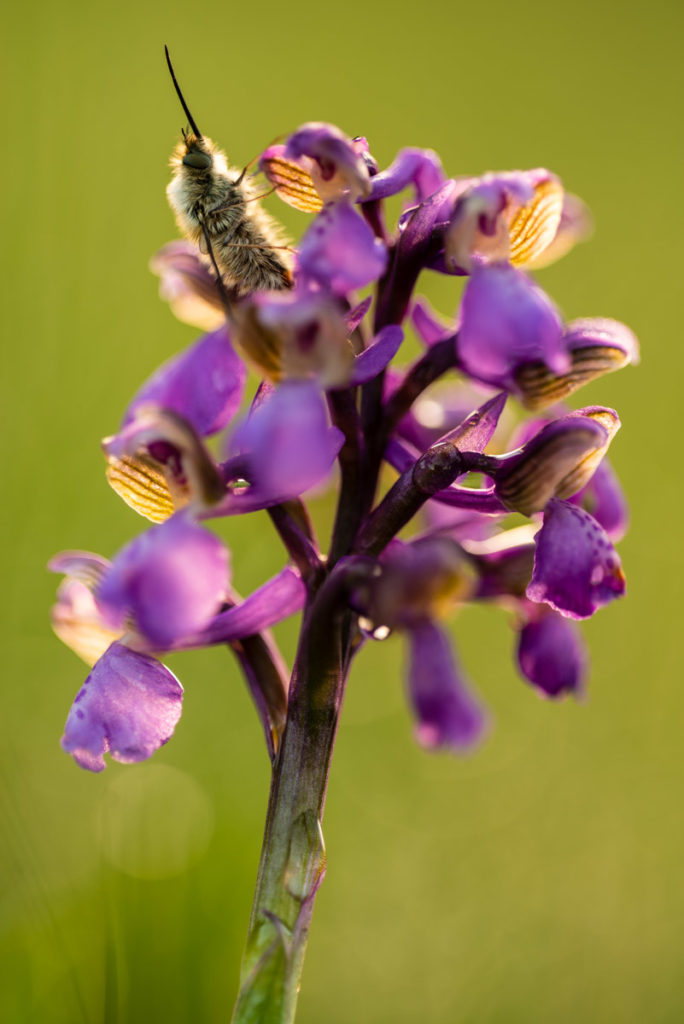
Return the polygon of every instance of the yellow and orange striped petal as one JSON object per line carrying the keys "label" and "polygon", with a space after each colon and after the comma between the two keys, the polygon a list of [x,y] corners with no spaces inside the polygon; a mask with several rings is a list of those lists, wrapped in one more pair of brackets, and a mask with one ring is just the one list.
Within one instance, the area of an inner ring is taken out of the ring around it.
{"label": "yellow and orange striped petal", "polygon": [[560,223],[563,206],[564,191],[560,182],[552,177],[536,184],[534,197],[515,213],[509,225],[509,259],[513,265],[524,266],[538,259],[555,238]]}
{"label": "yellow and orange striped petal", "polygon": [[561,375],[554,374],[545,364],[540,362],[524,365],[515,373],[515,382],[520,394],[520,399],[524,407],[532,411],[539,411],[567,397],[589,382],[605,374],[621,368],[630,362],[630,355],[619,347],[611,347],[604,345],[579,348],[570,353],[572,364],[569,372]]}
{"label": "yellow and orange striped petal", "polygon": [[121,458],[109,455],[107,459],[106,477],[111,487],[124,501],[127,505],[152,522],[161,523],[170,517],[176,508],[186,505],[189,498],[180,494],[172,495],[165,475],[154,460],[140,456],[125,456]]}
{"label": "yellow and orange striped petal", "polygon": [[280,156],[274,156],[263,159],[262,168],[267,178],[273,185],[278,196],[289,205],[303,212],[317,213],[323,206],[323,202],[314,185],[312,177],[305,169],[295,162],[287,160]]}

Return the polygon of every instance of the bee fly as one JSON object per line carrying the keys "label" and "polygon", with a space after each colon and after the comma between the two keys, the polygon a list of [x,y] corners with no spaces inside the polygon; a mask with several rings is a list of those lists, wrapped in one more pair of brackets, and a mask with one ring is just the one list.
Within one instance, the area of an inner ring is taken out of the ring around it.
{"label": "bee fly", "polygon": [[224,153],[208,138],[201,134],[188,108],[175,76],[168,50],[165,46],[166,57],[172,80],[190,128],[172,154],[171,166],[175,173],[166,191],[180,230],[200,247],[201,251],[210,258],[219,279],[233,299],[260,289],[286,289],[292,286],[287,247],[282,244],[278,226],[258,204],[254,186],[246,177],[246,168],[241,171],[229,167]]}

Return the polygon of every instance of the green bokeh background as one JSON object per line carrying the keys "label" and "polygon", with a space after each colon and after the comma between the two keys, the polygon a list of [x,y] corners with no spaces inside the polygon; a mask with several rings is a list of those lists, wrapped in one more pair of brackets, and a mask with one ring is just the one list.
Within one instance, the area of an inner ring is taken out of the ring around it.
{"label": "green bokeh background", "polygon": [[[300,1004],[299,1024],[665,1022],[683,1019],[684,826],[682,822],[681,477],[665,448],[678,447],[684,361],[681,348],[682,8],[669,0],[641,3],[399,4],[242,4],[37,3],[7,12],[1,62],[4,129],[4,489],[2,754],[0,1020],[33,1024],[227,1022],[250,908],[268,786],[268,766],[258,725],[235,665],[222,649],[176,656],[169,662],[186,685],[185,713],[173,741],[147,765],[111,765],[100,777],[79,771],[58,747],[62,724],[85,669],[49,632],[48,612],[56,583],[43,568],[53,551],[76,546],[110,555],[144,525],[106,486],[98,441],[115,428],[130,394],[158,363],[195,337],[159,300],[147,259],[176,232],[164,197],[168,155],[183,122],[163,64],[162,44],[168,42],[197,120],[240,164],[304,120],[324,119],[368,137],[381,166],[403,145],[433,146],[451,174],[546,164],[589,203],[596,217],[596,237],[539,277],[568,317],[607,314],[630,324],[642,340],[643,363],[590,386],[576,402],[615,405],[624,420],[612,454],[634,509],[631,531],[621,546],[630,594],[585,625],[594,665],[586,703],[544,704],[517,677],[511,663],[512,638],[503,615],[493,609],[468,610],[453,624],[464,663],[492,710],[496,726],[486,744],[467,760],[428,755],[415,746],[401,689],[402,639],[371,646],[353,672],[338,741],[325,823],[330,868],[318,901]],[[281,555],[263,514],[226,524],[238,588],[246,593],[277,569]],[[446,315],[456,309],[457,284],[433,277],[422,288]],[[294,625],[278,631],[291,657]],[[294,235],[307,219],[285,210]]]}

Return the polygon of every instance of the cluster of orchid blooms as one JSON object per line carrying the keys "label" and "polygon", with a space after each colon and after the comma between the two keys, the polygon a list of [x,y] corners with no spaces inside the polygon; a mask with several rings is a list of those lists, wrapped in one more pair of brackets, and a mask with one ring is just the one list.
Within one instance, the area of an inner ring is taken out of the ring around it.
{"label": "cluster of orchid blooms", "polygon": [[[277,751],[287,718],[289,675],[268,628],[303,609],[302,635],[333,615],[346,615],[344,670],[366,641],[402,631],[408,644],[407,686],[419,740],[430,748],[462,749],[477,741],[486,726],[486,713],[459,666],[442,619],[466,600],[498,603],[511,610],[520,672],[541,694],[553,698],[581,690],[587,663],[576,623],[624,592],[624,579],[614,544],[626,530],[625,500],[604,455],[620,423],[614,410],[596,405],[572,411],[559,404],[584,383],[637,359],[637,341],[625,325],[599,317],[564,323],[553,303],[526,272],[563,255],[587,231],[587,209],[546,169],[447,179],[434,151],[402,149],[388,169],[379,171],[364,138],[350,139],[334,126],[313,122],[262,154],[259,167],[280,199],[313,217],[294,253],[292,288],[247,294],[227,306],[208,258],[188,242],[172,242],[152,264],[175,315],[210,332],[161,367],[141,388],[127,408],[118,434],[103,441],[109,482],[126,503],[154,524],[110,560],[75,550],[55,556],[49,567],[65,575],[52,616],[55,632],[93,667],[69,712],[62,744],[80,766],[99,772],[106,752],[120,762],[143,761],[170,738],[181,713],[182,686],[160,659],[168,652],[219,644],[229,646],[238,658],[263,725],[271,758]],[[266,510],[286,549],[287,565],[244,600],[231,587],[229,551],[206,524],[212,519]],[[442,320],[414,291],[423,270],[468,277],[453,321]],[[321,550],[302,495],[335,477],[338,488],[336,521],[327,551]],[[403,192],[406,201],[395,231],[386,226],[384,200]],[[397,363],[408,326],[423,350],[410,366]],[[241,415],[249,365],[260,380],[248,412]],[[511,398],[535,417],[512,428]],[[224,430],[219,462],[204,440]]]}

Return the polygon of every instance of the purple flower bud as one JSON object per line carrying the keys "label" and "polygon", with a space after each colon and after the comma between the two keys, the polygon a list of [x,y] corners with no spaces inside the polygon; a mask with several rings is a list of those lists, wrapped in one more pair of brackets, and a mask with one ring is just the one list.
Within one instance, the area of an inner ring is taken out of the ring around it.
{"label": "purple flower bud", "polygon": [[548,423],[519,450],[501,458],[496,475],[495,492],[508,508],[529,516],[542,510],[553,497],[567,498],[576,493],[591,476],[610,443],[612,429],[617,429],[619,422],[612,410],[589,408]]}
{"label": "purple flower bud", "polygon": [[530,620],[520,631],[518,639],[517,656],[521,672],[538,690],[542,695],[552,698],[559,698],[568,693],[580,694],[586,671],[586,652],[576,625],[568,619],[550,611]]}
{"label": "purple flower bud", "polygon": [[97,662],[75,699],[66,723],[62,746],[82,768],[97,772],[105,768],[103,754],[109,751],[114,759],[123,763],[132,763],[147,759],[170,738],[180,717],[183,690],[175,676],[155,658],[133,651],[119,643],[113,643]]}
{"label": "purple flower bud", "polygon": [[411,628],[415,623],[444,614],[458,602],[467,598],[473,589],[475,576],[470,563],[457,543],[446,537],[429,537],[407,544],[395,541],[388,546],[381,559],[381,569],[356,595],[354,606],[366,621],[371,632],[378,627],[385,627],[389,630]]}
{"label": "purple flower bud", "polygon": [[565,616],[578,619],[589,617],[600,607],[625,593],[625,581],[619,558],[606,533],[589,513],[567,501],[552,500],[545,510],[543,527],[537,534],[533,576],[526,592],[529,600],[536,602],[545,602]]}
{"label": "purple flower bud", "polygon": [[416,718],[416,733],[418,741],[427,748],[460,751],[470,748],[482,738],[486,725],[486,714],[471,692],[456,662],[449,639],[441,628],[429,620],[414,622],[408,632],[409,648],[408,688],[410,701]]}

